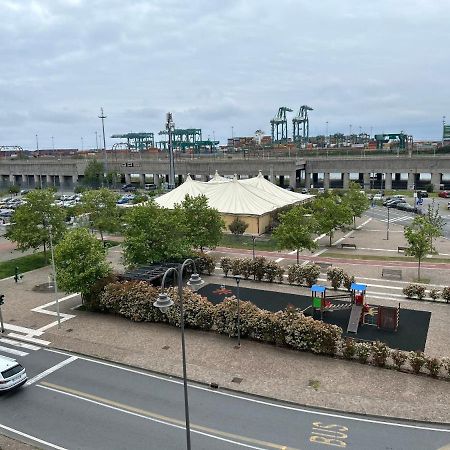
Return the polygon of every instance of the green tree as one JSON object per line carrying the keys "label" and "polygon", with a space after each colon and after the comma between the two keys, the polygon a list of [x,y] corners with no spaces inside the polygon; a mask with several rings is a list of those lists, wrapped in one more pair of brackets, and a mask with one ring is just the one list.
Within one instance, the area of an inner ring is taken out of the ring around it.
{"label": "green tree", "polygon": [[411,225],[404,228],[404,235],[409,245],[405,252],[406,255],[412,256],[418,260],[418,281],[420,281],[421,260],[428,254],[434,251],[433,247],[431,246],[429,237],[431,230],[430,231],[431,226],[427,219],[422,216],[416,216]]}
{"label": "green tree", "polygon": [[99,188],[103,184],[104,180],[104,167],[103,163],[98,161],[96,159],[89,161],[84,172],[83,183],[85,185],[94,188]]}
{"label": "green tree", "polygon": [[161,208],[152,201],[149,201],[147,205],[137,206],[129,209],[126,214],[125,221],[127,225],[124,230],[124,235],[125,239],[123,244],[124,252],[124,258],[127,265],[132,266],[172,260],[177,260],[190,255],[190,242],[186,235],[187,230],[184,220],[183,213],[180,208],[173,210]]}
{"label": "green tree", "polygon": [[104,242],[104,232],[114,232],[120,230],[120,213],[116,203],[119,195],[105,188],[101,189],[97,190],[86,191],[83,195],[82,199],[81,212],[89,215],[89,220],[93,228],[99,231],[103,244]]}
{"label": "green tree", "polygon": [[237,236],[238,235],[242,235],[248,227],[248,223],[242,220],[238,217],[236,217],[228,226],[229,229],[231,233]]}
{"label": "green tree", "polygon": [[427,221],[430,226],[427,228],[429,232],[429,236],[428,236],[430,243],[430,247],[433,248],[433,239],[442,236],[445,223],[444,219],[442,217],[439,212],[439,206],[435,205],[434,198],[431,205],[428,205],[426,217]]}
{"label": "green tree", "polygon": [[60,289],[69,293],[80,292],[83,300],[85,295],[89,293],[95,282],[111,273],[111,268],[109,264],[106,260],[106,255],[102,243],[85,228],[76,228],[68,232],[55,248],[55,264],[57,276],[57,282]]}
{"label": "green tree", "polygon": [[274,231],[273,234],[279,248],[282,249],[296,250],[297,254],[297,263],[299,263],[299,252],[304,249],[307,249],[311,251],[318,247],[312,236],[317,226],[314,220],[304,207],[296,206],[285,212],[280,214],[279,218],[280,223]]}
{"label": "green tree", "polygon": [[215,247],[219,244],[222,237],[225,224],[218,210],[208,206],[208,201],[205,195],[194,197],[187,195],[185,200],[180,204],[185,217],[185,222],[187,229],[187,235],[193,247],[199,248],[202,253],[204,247]]}
{"label": "green tree", "polygon": [[353,220],[353,226],[355,229],[356,223],[356,218],[359,217],[369,208],[370,204],[369,200],[365,194],[365,193],[361,191],[359,184],[355,182],[351,182],[348,191],[343,195],[343,200],[352,212]]}
{"label": "green tree", "polygon": [[334,195],[322,196],[316,199],[312,205],[313,217],[317,226],[316,231],[319,233],[323,233],[329,236],[330,247],[331,246],[334,233],[337,229],[344,229],[353,222],[353,213],[349,206],[337,196],[333,194]]}
{"label": "green tree", "polygon": [[31,191],[27,196],[27,202],[16,209],[11,218],[11,224],[6,234],[6,238],[16,243],[18,248],[23,251],[30,249],[37,250],[43,245],[45,256],[47,259],[47,250],[49,242],[49,227],[51,227],[53,243],[57,243],[62,237],[66,230],[65,221],[65,211],[54,204],[54,197],[52,192],[47,189]]}

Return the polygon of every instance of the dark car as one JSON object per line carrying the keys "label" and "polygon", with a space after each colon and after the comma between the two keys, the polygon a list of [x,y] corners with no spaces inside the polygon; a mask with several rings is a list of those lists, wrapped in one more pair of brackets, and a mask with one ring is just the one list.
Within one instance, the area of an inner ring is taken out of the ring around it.
{"label": "dark car", "polygon": [[414,211],[415,208],[407,203],[405,202],[401,202],[403,203],[399,203],[394,207],[400,210],[409,212]]}
{"label": "dark car", "polygon": [[397,207],[395,206],[402,203],[406,203],[404,199],[398,198],[393,198],[384,202],[383,203],[384,206],[393,207]]}
{"label": "dark car", "polygon": [[125,192],[129,192],[136,191],[136,187],[134,186],[130,183],[123,185],[121,189]]}
{"label": "dark car", "polygon": [[419,198],[428,198],[429,196],[428,192],[425,190],[420,190],[416,192],[418,193],[417,194]]}

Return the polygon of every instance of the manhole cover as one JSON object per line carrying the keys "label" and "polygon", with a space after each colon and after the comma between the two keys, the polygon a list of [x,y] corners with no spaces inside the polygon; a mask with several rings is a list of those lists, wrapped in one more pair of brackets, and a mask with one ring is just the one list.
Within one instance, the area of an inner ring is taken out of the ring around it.
{"label": "manhole cover", "polygon": [[238,377],[234,377],[231,381],[234,383],[240,384],[243,380],[243,379]]}

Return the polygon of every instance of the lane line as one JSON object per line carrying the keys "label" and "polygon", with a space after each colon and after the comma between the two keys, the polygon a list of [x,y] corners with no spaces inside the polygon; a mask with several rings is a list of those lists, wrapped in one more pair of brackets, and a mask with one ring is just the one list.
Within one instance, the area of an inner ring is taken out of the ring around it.
{"label": "lane line", "polygon": [[[208,392],[214,395],[220,395],[233,398],[282,409],[307,413],[307,414],[346,419],[350,420],[391,426],[395,427],[434,431],[450,433],[450,429],[446,429],[421,425],[406,424],[394,422],[395,418],[390,422],[374,419],[369,419],[357,416],[353,417],[342,413],[329,413],[321,411],[317,411],[309,410],[304,408],[274,403],[270,401],[265,401],[239,395],[232,393],[216,390],[212,391],[211,388],[201,386],[196,384],[188,383],[190,389],[194,389]],[[128,372],[137,374],[163,381],[180,385],[182,385],[183,381],[176,379],[169,378],[122,366],[108,362],[96,360],[90,357],[78,356],[78,359],[122,370]],[[44,351],[61,354],[68,356],[71,354],[64,351],[51,349],[43,349]]]}
{"label": "lane line", "polygon": [[40,349],[42,347],[40,347],[30,344],[23,343],[16,340],[14,340],[6,338],[0,338],[0,341],[5,343],[8,344],[14,345],[18,347],[36,351]]}
{"label": "lane line", "polygon": [[57,450],[69,450],[67,449],[43,440],[34,436],[28,434],[2,424],[0,424],[0,428],[10,432],[26,438],[32,441],[48,446]]}
{"label": "lane line", "polygon": [[[42,382],[38,387],[100,406],[127,414],[135,416],[158,423],[180,429],[185,430],[185,423],[184,421],[150,411],[128,405],[112,400],[70,388],[47,382]],[[285,446],[247,437],[191,423],[191,432],[215,439],[258,450],[266,450],[259,445],[279,450],[289,448]],[[244,441],[240,443],[237,439]],[[288,450],[295,450],[292,447]]]}
{"label": "lane line", "polygon": [[24,356],[28,355],[28,353],[14,349],[2,346],[0,346],[0,351],[1,351],[15,355],[20,356]]}
{"label": "lane line", "polygon": [[71,356],[71,357],[53,366],[30,379],[25,383],[25,387],[33,384],[50,374],[56,371],[69,364],[78,359],[78,357],[76,356]]}

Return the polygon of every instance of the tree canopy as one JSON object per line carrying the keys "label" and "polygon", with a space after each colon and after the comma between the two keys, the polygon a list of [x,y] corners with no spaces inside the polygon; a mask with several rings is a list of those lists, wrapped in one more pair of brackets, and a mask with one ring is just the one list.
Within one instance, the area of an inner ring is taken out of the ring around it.
{"label": "tree canopy", "polygon": [[11,218],[11,224],[6,234],[6,238],[16,243],[18,248],[23,251],[30,249],[36,250],[43,245],[45,253],[50,240],[49,229],[51,229],[53,243],[57,243],[62,237],[66,230],[65,220],[65,212],[60,208],[54,204],[54,197],[52,191],[48,189],[31,191],[27,196],[27,203],[20,206],[15,210]]}
{"label": "tree canopy", "polygon": [[352,212],[353,222],[354,227],[355,225],[356,217],[361,217],[362,214],[369,208],[370,204],[369,200],[365,194],[365,193],[361,191],[359,184],[355,182],[351,182],[348,191],[343,195],[343,200]]}
{"label": "tree canopy", "polygon": [[104,167],[103,163],[98,161],[96,159],[89,161],[84,172],[83,183],[84,185],[96,188],[100,187],[103,183],[104,179]]}
{"label": "tree canopy", "polygon": [[296,206],[283,213],[281,213],[279,217],[280,223],[274,231],[273,234],[279,248],[282,249],[297,250],[297,264],[299,261],[299,252],[304,249],[307,249],[311,251],[318,247],[313,238],[314,231],[317,227],[315,220],[304,207]]}
{"label": "tree canopy", "polygon": [[218,210],[208,206],[208,201],[205,195],[193,197],[187,195],[181,206],[184,216],[187,236],[191,244],[194,248],[198,248],[202,251],[204,247],[215,247],[219,244],[223,234],[223,229],[225,225]]}
{"label": "tree canopy", "polygon": [[93,227],[99,231],[103,242],[104,232],[114,232],[120,230],[120,212],[116,202],[119,196],[114,192],[105,188],[97,190],[86,191],[83,195],[81,207],[81,212],[89,215],[89,221]]}
{"label": "tree canopy", "polygon": [[111,268],[109,264],[106,260],[106,255],[102,243],[85,228],[77,228],[67,232],[63,239],[59,242],[55,249],[55,264],[57,276],[57,282],[60,289],[69,293],[76,292],[80,292],[82,297],[89,292],[95,282],[111,273]]}
{"label": "tree canopy", "polygon": [[127,212],[125,220],[127,225],[124,230],[124,235],[125,239],[123,244],[124,252],[124,258],[127,265],[132,266],[172,260],[178,260],[190,255],[190,240],[187,236],[187,229],[184,218],[184,214],[181,208],[177,208],[173,210],[161,208],[151,200],[148,204],[131,208]]}

